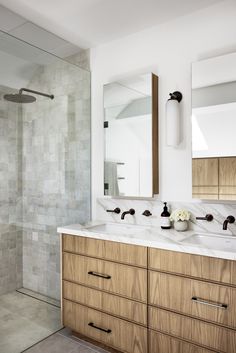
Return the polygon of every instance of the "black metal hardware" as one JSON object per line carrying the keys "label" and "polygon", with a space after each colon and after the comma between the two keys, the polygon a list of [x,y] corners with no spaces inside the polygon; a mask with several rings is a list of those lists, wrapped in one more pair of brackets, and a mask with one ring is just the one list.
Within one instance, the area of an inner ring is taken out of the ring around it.
{"label": "black metal hardware", "polygon": [[219,308],[226,309],[228,308],[228,305],[227,304],[217,303],[210,301],[208,301],[204,299],[199,298],[195,296],[194,296],[190,299],[193,301],[200,304],[211,306]]}
{"label": "black metal hardware", "polygon": [[146,210],[141,214],[147,217],[152,216],[152,213],[148,210]]}
{"label": "black metal hardware", "polygon": [[116,207],[118,208],[116,208],[112,210],[106,210],[106,212],[110,213],[114,213],[119,214],[121,212],[120,208]]}
{"label": "black metal hardware", "polygon": [[129,211],[126,211],[122,213],[121,218],[123,221],[124,219],[126,214],[127,216],[127,214],[134,215],[135,214],[135,210],[131,208]]}
{"label": "black metal hardware", "polygon": [[108,121],[104,121],[104,128],[108,128],[109,126],[109,122]]}
{"label": "black metal hardware", "polygon": [[125,177],[117,177],[118,180],[125,180]]}
{"label": "black metal hardware", "polygon": [[235,217],[231,215],[229,215],[226,219],[223,224],[223,230],[227,230],[228,224],[229,222],[231,224],[235,222]]}
{"label": "black metal hardware", "polygon": [[214,219],[213,215],[209,214],[205,214],[207,215],[204,217],[196,217],[196,220],[205,220],[209,222],[210,222]]}
{"label": "black metal hardware", "polygon": [[22,88],[19,90],[19,94],[22,94],[23,91],[31,93],[38,95],[39,95],[50,98],[50,99],[54,99],[54,95],[51,94],[47,94],[37,91],[26,88]]}
{"label": "black metal hardware", "polygon": [[95,325],[93,322],[89,322],[91,323],[88,323],[88,327],[89,326],[96,329],[106,333],[108,334],[112,332],[112,330],[110,329],[105,329]]}
{"label": "black metal hardware", "polygon": [[111,276],[109,275],[104,274],[92,271],[89,271],[88,274],[91,275],[105,279],[111,279]]}
{"label": "black metal hardware", "polygon": [[170,100],[176,100],[180,103],[182,99],[182,97],[183,97],[181,92],[177,91],[176,91],[172,93],[169,93],[170,97]]}

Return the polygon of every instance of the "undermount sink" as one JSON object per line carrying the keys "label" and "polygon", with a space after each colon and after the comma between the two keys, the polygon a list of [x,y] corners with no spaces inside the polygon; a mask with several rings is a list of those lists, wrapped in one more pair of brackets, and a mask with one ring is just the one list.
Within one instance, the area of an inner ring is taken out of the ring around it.
{"label": "undermount sink", "polygon": [[195,234],[181,242],[187,245],[198,245],[202,247],[206,247],[206,248],[218,250],[235,252],[236,250],[236,236],[220,235],[210,234],[212,235],[199,234]]}
{"label": "undermount sink", "polygon": [[140,233],[142,233],[146,231],[148,227],[136,225],[123,224],[113,223],[103,223],[105,224],[94,225],[96,226],[87,227],[87,230],[93,232],[118,235],[130,235]]}

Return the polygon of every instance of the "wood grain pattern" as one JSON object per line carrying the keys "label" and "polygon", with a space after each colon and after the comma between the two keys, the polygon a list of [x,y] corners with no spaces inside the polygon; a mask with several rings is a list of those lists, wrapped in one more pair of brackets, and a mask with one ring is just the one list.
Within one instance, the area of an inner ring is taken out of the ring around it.
{"label": "wood grain pattern", "polygon": [[219,185],[222,186],[232,186],[232,187],[236,186],[236,159],[235,157],[229,158],[219,158]]}
{"label": "wood grain pattern", "polygon": [[149,337],[149,352],[152,353],[213,353],[213,351],[212,350],[208,350],[181,340],[168,336],[158,332],[154,332],[153,330],[150,330]]}
{"label": "wood grain pattern", "polygon": [[147,327],[147,306],[144,304],[123,298],[113,295],[72,283],[63,280],[63,288],[64,298],[95,309],[100,310],[108,314],[121,317],[121,318],[141,324]]}
{"label": "wood grain pattern", "polygon": [[150,322],[151,328],[162,332],[171,335],[190,341],[195,344],[198,344],[207,348],[226,353],[236,353],[236,331],[232,330],[212,324],[208,323],[195,319],[189,318],[180,314],[172,313],[168,311],[150,307],[149,310]]}
{"label": "wood grain pattern", "polygon": [[219,171],[218,173],[219,163],[218,158],[193,158],[192,161],[192,187],[193,185],[192,193],[194,198],[207,199],[218,199],[218,195],[219,193],[218,189],[219,183]]}
{"label": "wood grain pattern", "polygon": [[218,186],[193,186],[192,189],[193,193],[198,194],[210,194],[214,195],[215,193],[217,196],[218,192]]}
{"label": "wood grain pattern", "polygon": [[233,267],[234,261],[215,258],[211,257],[189,254],[172,251],[150,248],[149,251],[149,268],[154,270],[173,273],[188,276],[205,279],[210,281],[236,285],[236,276],[233,276]]}
{"label": "wood grain pattern", "polygon": [[92,257],[99,258],[116,262],[121,263],[147,268],[147,248],[142,246],[132,245],[122,243],[89,238],[69,235],[63,234],[63,251],[71,252],[73,253],[85,255]]}
{"label": "wood grain pattern", "polygon": [[158,78],[159,77],[154,74],[152,74],[152,164],[153,182],[152,180],[153,186],[153,195],[158,194],[159,194],[159,126],[158,109],[159,106],[158,101]]}
{"label": "wood grain pattern", "polygon": [[218,158],[197,158],[192,160],[192,182],[193,186],[215,186],[217,187],[219,183],[218,178]]}
{"label": "wood grain pattern", "polygon": [[[147,271],[143,269],[96,259],[64,252],[63,255],[63,279],[94,288],[102,290],[139,301],[147,303]],[[111,276],[110,280],[87,274],[91,271]]]}
{"label": "wood grain pattern", "polygon": [[[231,327],[236,329],[236,289],[221,285],[199,281],[167,274],[150,271],[149,276],[149,303],[154,305],[181,313],[193,316],[202,319]],[[227,309],[201,304],[191,299],[192,297],[196,297],[211,303],[218,304],[220,303],[228,305]]]}
{"label": "wood grain pattern", "polygon": [[[86,307],[66,300],[64,302],[64,325],[84,335],[123,352],[132,353],[147,353],[147,329],[143,327],[125,321]],[[88,325],[91,321],[95,325],[102,328],[112,330],[108,333],[99,330]]]}

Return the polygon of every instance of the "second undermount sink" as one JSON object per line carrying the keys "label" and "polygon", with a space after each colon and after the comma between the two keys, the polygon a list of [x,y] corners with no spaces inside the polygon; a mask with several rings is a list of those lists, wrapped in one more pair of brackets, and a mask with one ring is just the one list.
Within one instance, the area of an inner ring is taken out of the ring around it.
{"label": "second undermount sink", "polygon": [[143,233],[147,230],[148,227],[136,225],[123,224],[113,223],[103,223],[105,224],[94,225],[96,226],[87,227],[87,230],[93,232],[118,235],[129,235]]}
{"label": "second undermount sink", "polygon": [[236,251],[236,236],[222,235],[218,235],[212,234],[208,235],[202,234],[195,234],[181,242],[187,245],[192,245],[204,247],[211,249],[234,252]]}

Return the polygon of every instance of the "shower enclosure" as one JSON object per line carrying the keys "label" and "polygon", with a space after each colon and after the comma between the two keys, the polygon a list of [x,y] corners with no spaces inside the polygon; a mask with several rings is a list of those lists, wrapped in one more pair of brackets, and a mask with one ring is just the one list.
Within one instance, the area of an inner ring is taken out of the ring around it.
{"label": "shower enclosure", "polygon": [[[1,31],[0,36],[0,308],[18,298],[15,293],[21,294],[26,301],[26,296],[40,298],[55,304],[60,298],[60,275],[59,236],[56,230],[58,226],[74,223],[84,223],[90,219],[90,72],[19,40]],[[17,353],[54,331],[53,329],[43,330],[41,335],[31,335],[32,340],[26,338],[8,350],[8,335],[6,320],[0,315],[0,353]],[[14,315],[12,311],[12,333],[9,326],[9,342],[17,338],[19,333],[14,325]],[[4,341],[1,335],[4,331]]]}

